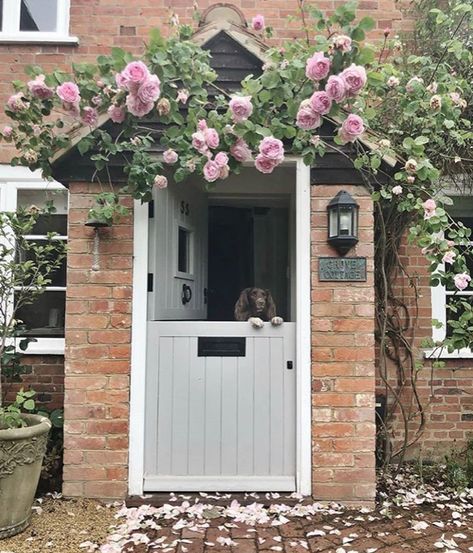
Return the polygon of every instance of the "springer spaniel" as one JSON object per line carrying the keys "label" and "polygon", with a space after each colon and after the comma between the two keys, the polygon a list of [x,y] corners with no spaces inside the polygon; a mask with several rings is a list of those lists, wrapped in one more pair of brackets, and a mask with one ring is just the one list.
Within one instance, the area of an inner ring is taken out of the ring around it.
{"label": "springer spaniel", "polygon": [[283,323],[283,319],[276,315],[276,306],[269,290],[265,290],[253,287],[244,289],[241,293],[238,300],[235,305],[234,313],[236,321],[248,321],[256,328],[262,328],[264,321],[270,321],[273,325],[278,326]]}

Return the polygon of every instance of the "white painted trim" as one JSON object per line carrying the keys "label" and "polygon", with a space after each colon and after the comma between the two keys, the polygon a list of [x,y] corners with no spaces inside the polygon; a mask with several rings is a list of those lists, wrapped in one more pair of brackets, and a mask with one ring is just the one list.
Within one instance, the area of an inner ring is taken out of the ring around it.
{"label": "white painted trim", "polygon": [[36,342],[30,342],[24,354],[33,355],[64,355],[65,351],[65,338],[38,338]]}
{"label": "white painted trim", "polygon": [[310,175],[310,167],[305,165],[301,158],[296,161],[296,314],[296,357],[297,379],[296,404],[297,413],[296,460],[296,491],[305,495],[311,495],[311,433],[311,341],[310,336],[311,320],[310,257],[311,247],[310,232],[311,228],[310,219],[311,212]]}
{"label": "white painted trim", "polygon": [[269,477],[249,476],[244,477],[238,476],[225,476],[217,477],[213,476],[209,477],[203,476],[145,476],[146,487],[152,489],[158,489],[164,492],[197,492],[202,491],[217,492],[224,489],[227,492],[245,492],[249,490],[257,492],[265,492],[269,490],[276,490],[286,492],[293,492],[294,488],[294,477],[278,476]]}
{"label": "white painted trim", "polygon": [[[310,291],[310,168],[306,166],[300,158],[292,157],[286,160],[286,165],[294,165],[296,172],[296,310],[297,317],[296,344],[297,397],[296,478],[296,491],[305,495],[311,495],[311,351],[310,332],[311,314]],[[144,446],[146,369],[147,279],[148,261],[148,207],[135,201],[134,222],[134,249],[131,369],[129,459],[129,484],[128,489],[130,495],[142,495],[144,486]],[[172,490],[179,490],[174,476]],[[188,491],[189,484],[185,484],[181,491]],[[158,488],[163,490],[161,478]],[[204,487],[209,490],[210,482]],[[244,486],[241,479],[238,486]],[[253,483],[247,489],[253,489]]]}
{"label": "white painted trim", "polygon": [[473,351],[469,349],[465,348],[460,349],[450,353],[444,348],[431,348],[422,350],[426,359],[441,359],[439,360],[448,359],[473,359]]}
{"label": "white painted trim", "polygon": [[0,32],[0,43],[51,43],[74,44],[78,43],[78,38],[69,36],[70,12],[70,0],[57,0],[56,21],[56,31],[37,32],[33,31],[20,31],[21,0],[4,0],[3,5],[3,28]]}
{"label": "white painted trim", "polygon": [[133,276],[132,316],[131,351],[130,400],[129,460],[129,495],[143,495],[144,455],[145,401],[146,378],[147,297],[148,247],[148,205],[135,200],[134,205]]}

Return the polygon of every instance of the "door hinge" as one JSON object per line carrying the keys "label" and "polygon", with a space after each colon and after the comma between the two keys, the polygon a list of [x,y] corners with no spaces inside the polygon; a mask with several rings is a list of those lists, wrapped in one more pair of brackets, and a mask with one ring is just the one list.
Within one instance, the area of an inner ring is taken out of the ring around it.
{"label": "door hinge", "polygon": [[148,273],[147,278],[147,290],[148,292],[152,292],[153,290],[153,283],[154,277],[153,273]]}
{"label": "door hinge", "polygon": [[151,218],[149,219],[154,218],[154,200],[150,200],[152,201],[148,202],[148,217]]}

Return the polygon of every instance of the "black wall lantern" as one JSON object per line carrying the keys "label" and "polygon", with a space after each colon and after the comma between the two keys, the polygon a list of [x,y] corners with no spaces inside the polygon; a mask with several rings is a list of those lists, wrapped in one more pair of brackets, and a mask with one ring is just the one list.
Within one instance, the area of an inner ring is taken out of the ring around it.
{"label": "black wall lantern", "polygon": [[348,192],[342,190],[330,201],[327,207],[328,213],[328,243],[336,249],[341,255],[345,255],[358,241],[358,214],[359,206]]}

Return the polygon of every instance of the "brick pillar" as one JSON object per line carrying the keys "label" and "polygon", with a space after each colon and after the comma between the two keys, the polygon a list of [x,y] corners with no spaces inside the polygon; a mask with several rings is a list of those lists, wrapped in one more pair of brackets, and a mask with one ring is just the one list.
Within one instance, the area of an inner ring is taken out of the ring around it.
{"label": "brick pillar", "polygon": [[[353,186],[333,186],[317,185],[312,187],[311,215],[312,323],[312,396],[313,496],[318,499],[360,504],[373,502],[375,494],[375,394],[374,296],[373,269],[374,265],[373,230],[373,208],[371,199],[365,188]],[[318,257],[323,256],[338,256],[337,252],[327,244],[327,203],[342,189],[347,190],[356,200],[360,206],[359,219],[359,244],[347,255],[367,257],[367,282],[318,282]]]}
{"label": "brick pillar", "polygon": [[133,230],[131,217],[123,219],[111,228],[100,229],[99,254],[100,270],[92,270],[93,258],[94,230],[84,226],[89,208],[94,202],[94,195],[99,191],[95,185],[84,183],[71,183],[70,187],[69,242],[67,277],[65,380],[64,477],[63,491],[65,495],[110,498],[125,497],[127,489],[130,348],[131,318]]}

